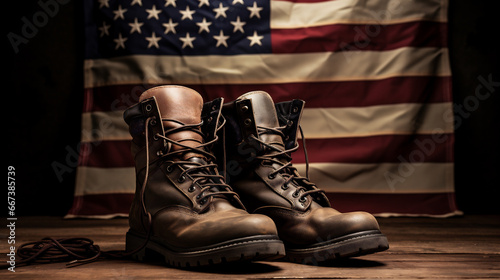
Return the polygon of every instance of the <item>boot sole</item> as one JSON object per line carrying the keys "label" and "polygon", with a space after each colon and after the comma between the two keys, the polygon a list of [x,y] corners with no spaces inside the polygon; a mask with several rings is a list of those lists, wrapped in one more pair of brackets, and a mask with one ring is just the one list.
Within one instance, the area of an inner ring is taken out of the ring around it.
{"label": "boot sole", "polygon": [[326,241],[314,244],[314,245],[302,248],[286,248],[286,259],[292,262],[308,264],[318,264],[330,260],[337,259],[341,259],[360,256],[387,250],[389,247],[387,237],[377,230],[372,230],[352,234]]}
{"label": "boot sole", "polygon": [[[251,261],[273,260],[285,257],[285,248],[282,241],[276,236],[264,235],[260,235],[236,239],[216,244],[209,246],[180,251],[170,249],[154,240],[150,239],[142,249],[130,256],[134,259],[141,262],[156,261],[164,261],[165,265],[176,267],[196,267],[236,262]],[[130,232],[126,233],[126,251],[131,251],[143,245],[147,238]]]}

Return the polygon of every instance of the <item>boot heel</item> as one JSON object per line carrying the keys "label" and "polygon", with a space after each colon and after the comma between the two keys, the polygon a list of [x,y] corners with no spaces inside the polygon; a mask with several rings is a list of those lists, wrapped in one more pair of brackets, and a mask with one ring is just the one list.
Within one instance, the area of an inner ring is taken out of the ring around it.
{"label": "boot heel", "polygon": [[130,255],[132,259],[143,262],[147,260],[149,255],[146,246],[143,246],[145,241],[146,241],[146,238],[135,235],[128,232],[127,231],[126,238],[126,252],[135,252]]}

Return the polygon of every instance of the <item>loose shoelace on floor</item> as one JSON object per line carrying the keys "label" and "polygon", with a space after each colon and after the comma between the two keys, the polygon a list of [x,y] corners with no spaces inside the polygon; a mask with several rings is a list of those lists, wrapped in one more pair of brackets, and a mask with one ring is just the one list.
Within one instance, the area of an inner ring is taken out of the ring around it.
{"label": "loose shoelace on floor", "polygon": [[[16,262],[15,266],[23,266],[35,263],[43,263],[66,262],[68,267],[93,261],[100,257],[102,253],[99,246],[95,245],[93,241],[87,238],[68,238],[56,239],[48,237],[38,241],[26,243],[18,248],[16,256],[22,260]],[[7,264],[2,266],[6,267],[11,266]]]}

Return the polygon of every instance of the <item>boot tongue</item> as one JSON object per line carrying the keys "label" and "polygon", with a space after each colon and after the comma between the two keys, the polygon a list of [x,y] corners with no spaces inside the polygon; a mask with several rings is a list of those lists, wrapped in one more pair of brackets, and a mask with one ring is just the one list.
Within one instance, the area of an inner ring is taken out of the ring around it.
{"label": "boot tongue", "polygon": [[[203,99],[199,93],[191,89],[180,86],[170,85],[168,86],[161,86],[150,89],[144,92],[140,97],[140,101],[154,96],[156,100],[162,119],[171,119],[182,123],[186,125],[193,124],[199,124],[201,121],[201,116],[203,104]],[[190,147],[197,147],[204,142],[202,135],[190,130],[184,130],[166,135],[168,138]],[[190,151],[176,155],[182,160],[186,160],[193,157],[198,157],[203,158],[204,156],[194,152]],[[184,126],[174,121],[163,121],[164,131]],[[178,145],[172,144],[170,151],[178,151],[186,148]]]}
{"label": "boot tongue", "polygon": [[[274,103],[271,97],[267,92],[261,91],[253,91],[245,94],[239,97],[238,100],[251,100],[254,113],[255,123],[258,126],[269,128],[278,128],[279,124],[277,115]],[[259,130],[259,138],[266,143],[281,150],[285,149],[282,137],[280,135],[272,133],[261,133],[266,130]]]}

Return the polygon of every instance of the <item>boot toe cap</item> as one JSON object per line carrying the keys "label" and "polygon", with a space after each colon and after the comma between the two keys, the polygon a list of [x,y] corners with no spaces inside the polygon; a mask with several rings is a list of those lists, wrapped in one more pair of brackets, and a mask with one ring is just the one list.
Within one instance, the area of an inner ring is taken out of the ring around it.
{"label": "boot toe cap", "polygon": [[301,215],[301,218],[288,218],[288,222],[279,226],[280,236],[285,241],[291,244],[302,245],[313,244],[346,236],[350,234],[363,232],[366,231],[379,230],[379,226],[377,221],[374,216],[366,212],[357,212],[341,213],[331,208],[320,208],[312,211],[306,214]]}
{"label": "boot toe cap", "polygon": [[343,235],[357,232],[375,230],[379,230],[379,226],[377,221],[374,216],[366,212],[350,212],[341,214],[337,216],[332,216],[331,222],[332,225],[337,225],[336,229],[339,233],[339,235]]}
{"label": "boot toe cap", "polygon": [[245,211],[235,210],[233,211],[224,211],[201,215],[194,215],[180,211],[173,211],[169,213],[165,213],[156,219],[155,234],[173,246],[181,248],[188,248],[208,246],[215,244],[248,237],[257,236],[270,235],[277,236],[277,229],[272,219],[266,216],[257,214],[249,214]]}
{"label": "boot toe cap", "polygon": [[361,211],[344,213],[339,213],[335,210],[330,208],[317,209],[316,213],[312,213],[311,218],[311,224],[313,228],[315,228],[317,235],[323,238],[334,238],[343,236],[354,233],[373,230],[379,230],[379,226],[377,221],[374,216],[366,212]]}

